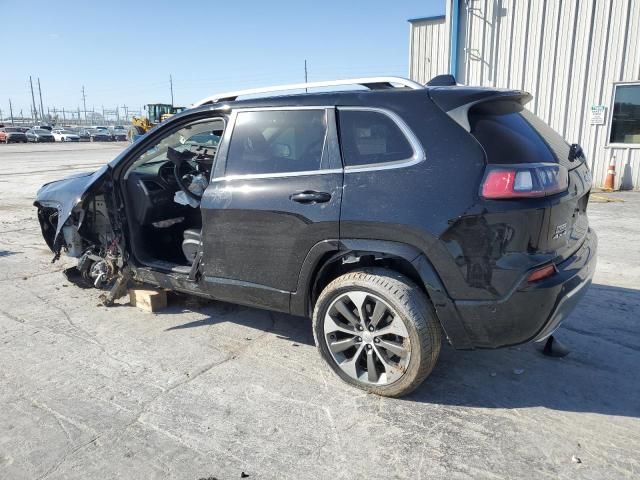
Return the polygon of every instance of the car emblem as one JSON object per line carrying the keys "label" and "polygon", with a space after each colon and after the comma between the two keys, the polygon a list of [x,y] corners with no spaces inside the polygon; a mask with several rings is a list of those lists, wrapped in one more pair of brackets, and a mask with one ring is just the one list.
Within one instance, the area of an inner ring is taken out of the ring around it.
{"label": "car emblem", "polygon": [[553,237],[554,240],[566,235],[567,227],[567,223],[562,223],[564,224],[558,225],[555,227],[555,231]]}

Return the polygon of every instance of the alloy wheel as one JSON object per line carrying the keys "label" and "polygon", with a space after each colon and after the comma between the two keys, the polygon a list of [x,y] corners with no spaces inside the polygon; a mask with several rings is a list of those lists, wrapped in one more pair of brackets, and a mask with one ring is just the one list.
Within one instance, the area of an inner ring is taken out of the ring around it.
{"label": "alloy wheel", "polygon": [[324,334],[328,349],[337,366],[350,377],[360,382],[375,385],[387,385],[399,380],[408,368],[411,354],[411,346],[408,331],[403,321],[394,309],[379,296],[363,291],[350,291],[337,297],[327,309],[324,320]]}

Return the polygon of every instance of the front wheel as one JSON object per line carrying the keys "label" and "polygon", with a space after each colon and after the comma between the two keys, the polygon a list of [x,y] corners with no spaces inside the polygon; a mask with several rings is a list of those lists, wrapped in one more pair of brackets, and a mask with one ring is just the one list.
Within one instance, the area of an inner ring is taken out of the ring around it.
{"label": "front wheel", "polygon": [[441,331],[432,306],[424,293],[408,278],[393,271],[381,268],[367,268],[342,275],[331,282],[322,292],[316,303],[313,316],[313,327],[316,344],[323,359],[342,380],[361,389],[383,396],[398,397],[408,394],[421,384],[431,372],[437,361],[441,345]]}

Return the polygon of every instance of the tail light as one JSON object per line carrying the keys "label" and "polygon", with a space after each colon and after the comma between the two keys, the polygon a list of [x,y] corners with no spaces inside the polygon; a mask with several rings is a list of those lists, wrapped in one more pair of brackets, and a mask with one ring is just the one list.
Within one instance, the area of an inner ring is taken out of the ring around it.
{"label": "tail light", "polygon": [[487,165],[481,188],[481,196],[487,199],[503,199],[543,197],[566,191],[568,187],[568,171],[564,166],[550,163],[541,163],[531,164],[497,165]]}

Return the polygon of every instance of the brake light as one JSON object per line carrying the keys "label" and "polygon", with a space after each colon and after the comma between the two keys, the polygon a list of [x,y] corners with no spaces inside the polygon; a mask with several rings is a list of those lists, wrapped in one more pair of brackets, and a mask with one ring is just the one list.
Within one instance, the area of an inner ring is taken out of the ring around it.
{"label": "brake light", "polygon": [[535,282],[549,277],[555,274],[556,270],[555,265],[551,264],[536,270],[531,273],[528,278],[527,277],[528,282]]}
{"label": "brake light", "polygon": [[481,196],[487,199],[531,198],[547,196],[566,191],[568,187],[568,171],[564,166],[549,163],[533,164],[495,165],[487,165],[481,188]]}

